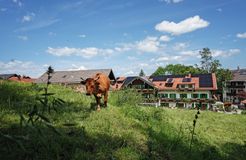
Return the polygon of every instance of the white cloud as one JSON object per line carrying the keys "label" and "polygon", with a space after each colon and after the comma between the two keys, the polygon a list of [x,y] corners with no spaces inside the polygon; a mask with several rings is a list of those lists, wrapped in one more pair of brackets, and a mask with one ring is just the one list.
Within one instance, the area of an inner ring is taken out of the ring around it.
{"label": "white cloud", "polygon": [[222,9],[220,8],[215,9],[219,12],[222,12]]}
{"label": "white cloud", "polygon": [[199,58],[200,57],[199,52],[199,50],[186,50],[188,51],[183,51],[179,54],[182,56],[188,57],[192,57]]}
{"label": "white cloud", "polygon": [[159,0],[160,2],[173,3],[179,3],[183,1],[184,0]]}
{"label": "white cloud", "polygon": [[131,50],[133,47],[134,49],[133,44],[120,44],[120,46],[119,47],[115,47],[114,50],[118,52],[125,52]]}
{"label": "white cloud", "polygon": [[136,75],[134,71],[130,70],[126,72],[125,71],[124,76],[131,76]]}
{"label": "white cloud", "polygon": [[141,63],[137,65],[140,67],[148,67],[150,65],[146,63]]}
{"label": "white cloud", "polygon": [[35,13],[30,13],[28,14],[24,16],[23,15],[22,22],[28,22],[32,21],[35,16]]}
{"label": "white cloud", "polygon": [[129,35],[128,33],[123,33],[124,38],[125,37]]}
{"label": "white cloud", "polygon": [[136,41],[132,43],[128,43],[118,44],[118,47],[115,47],[114,50],[118,52],[134,51],[137,51],[142,53],[145,52],[152,52],[150,53],[158,52],[164,45],[160,43],[160,39],[158,37],[154,37],[148,36],[144,39],[139,41]]}
{"label": "white cloud", "polygon": [[80,38],[85,38],[87,36],[84,34],[78,35]]}
{"label": "white cloud", "polygon": [[43,73],[45,71],[44,68],[41,68],[33,63],[34,62],[28,61],[12,60],[8,62],[1,62],[0,60],[0,73],[5,74],[16,74],[25,75],[33,77],[36,77]]}
{"label": "white cloud", "polygon": [[47,19],[43,21],[38,21],[35,23],[34,23],[31,25],[25,26],[17,29],[13,32],[25,32],[38,29],[50,26],[60,21],[60,19]]}
{"label": "white cloud", "polygon": [[79,66],[75,64],[72,64],[72,68],[68,69],[69,70],[85,70],[88,69],[84,66],[83,65]]}
{"label": "white cloud", "polygon": [[209,24],[209,22],[202,19],[197,15],[196,16],[188,18],[178,23],[166,21],[163,21],[155,26],[155,29],[159,31],[164,32],[171,33],[173,35],[179,35],[190,32],[195,31],[195,30],[207,27]]}
{"label": "white cloud", "polygon": [[7,8],[0,8],[0,11],[3,12],[7,11]]}
{"label": "white cloud", "polygon": [[43,65],[44,68],[47,68],[51,65],[46,64]]}
{"label": "white cloud", "polygon": [[73,48],[65,47],[57,48],[47,47],[49,48],[45,51],[53,55],[58,56],[69,56],[73,55],[80,56],[86,58],[90,58],[100,54],[101,55],[110,55],[114,53],[114,50],[110,49],[101,49],[93,47],[83,48]]}
{"label": "white cloud", "polygon": [[147,52],[149,53],[153,53],[161,51],[166,45],[160,42],[164,42],[170,41],[170,37],[164,35],[160,37],[147,36],[145,39],[138,41],[137,41],[130,43],[122,43],[118,44],[118,46],[113,49],[117,52],[122,52],[133,51],[143,53]]}
{"label": "white cloud", "polygon": [[180,43],[175,43],[175,45],[173,47],[174,50],[179,51],[186,49],[189,45],[190,44],[182,42]]}
{"label": "white cloud", "polygon": [[170,61],[179,61],[183,59],[182,56],[177,55],[175,56],[163,56],[156,59],[156,62],[167,61],[165,62]]}
{"label": "white cloud", "polygon": [[51,36],[56,36],[56,33],[52,32],[49,32],[48,35]]}
{"label": "white cloud", "polygon": [[215,57],[228,57],[236,55],[240,53],[240,49],[232,49],[228,50],[227,51],[225,50],[213,50],[211,51],[214,58]]}
{"label": "white cloud", "polygon": [[136,43],[136,49],[142,52],[157,52],[160,48],[160,42],[159,42],[157,37],[148,37],[144,39],[145,40],[139,41]]}
{"label": "white cloud", "polygon": [[171,40],[171,38],[169,36],[165,35],[164,35],[160,37],[159,40],[160,41],[167,42]]}
{"label": "white cloud", "polygon": [[242,33],[238,33],[236,36],[239,38],[243,38],[242,39],[246,38],[246,32]]}
{"label": "white cloud", "polygon": [[26,36],[21,35],[16,37],[18,37],[18,39],[25,41],[29,40],[28,39],[28,37]]}
{"label": "white cloud", "polygon": [[13,2],[14,3],[18,5],[20,7],[22,7],[23,3],[19,0],[12,0]]}

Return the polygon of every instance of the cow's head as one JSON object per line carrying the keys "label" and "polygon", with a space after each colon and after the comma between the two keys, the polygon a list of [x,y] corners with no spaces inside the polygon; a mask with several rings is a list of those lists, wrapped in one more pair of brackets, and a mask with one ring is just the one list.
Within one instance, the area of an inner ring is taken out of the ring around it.
{"label": "cow's head", "polygon": [[88,78],[85,80],[81,78],[82,79],[81,84],[85,85],[86,87],[86,95],[90,96],[91,95],[93,94],[95,87],[95,82],[93,78]]}

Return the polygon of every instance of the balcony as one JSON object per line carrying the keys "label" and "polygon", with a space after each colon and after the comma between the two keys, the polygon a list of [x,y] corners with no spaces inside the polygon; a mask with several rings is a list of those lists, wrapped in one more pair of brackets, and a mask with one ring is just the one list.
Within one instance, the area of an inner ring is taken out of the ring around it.
{"label": "balcony", "polygon": [[228,85],[225,87],[230,88],[245,88],[245,85]]}
{"label": "balcony", "polygon": [[212,103],[216,100],[209,98],[210,99],[206,98],[188,98],[190,99],[186,98],[182,99],[183,98],[174,98],[176,99],[170,98],[160,98],[160,102],[162,103],[169,102],[182,102],[191,103],[198,102],[196,103],[201,102],[208,103]]}

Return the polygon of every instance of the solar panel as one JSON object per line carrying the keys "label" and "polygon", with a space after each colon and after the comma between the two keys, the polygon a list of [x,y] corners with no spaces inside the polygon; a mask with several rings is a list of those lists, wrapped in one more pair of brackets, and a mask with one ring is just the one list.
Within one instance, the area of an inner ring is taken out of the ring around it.
{"label": "solar panel", "polygon": [[205,74],[203,75],[199,75],[199,86],[202,87],[213,87],[212,74]]}
{"label": "solar panel", "polygon": [[165,81],[169,78],[181,78],[185,76],[182,75],[163,75],[159,76],[153,76],[149,77],[152,78],[152,81]]}
{"label": "solar panel", "polygon": [[127,77],[124,82],[123,85],[123,86],[128,85],[129,81],[130,82],[135,78],[137,77]]}
{"label": "solar panel", "polygon": [[191,82],[191,78],[184,78],[183,77],[182,82]]}
{"label": "solar panel", "polygon": [[155,77],[151,77],[153,78],[152,81],[164,81],[168,78],[165,76],[153,76]]}

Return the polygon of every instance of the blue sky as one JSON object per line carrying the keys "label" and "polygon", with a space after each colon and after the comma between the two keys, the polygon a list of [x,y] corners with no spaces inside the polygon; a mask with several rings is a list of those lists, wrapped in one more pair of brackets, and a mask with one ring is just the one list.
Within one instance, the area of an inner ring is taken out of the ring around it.
{"label": "blue sky", "polygon": [[242,68],[246,68],[246,23],[245,19],[246,15],[246,0],[240,0],[136,0],[66,0],[0,0],[0,45],[0,73],[15,73],[29,75],[35,77],[40,76],[50,64],[56,70],[72,70],[83,69],[112,68],[117,76],[124,75],[137,75],[142,67],[147,75],[153,73],[158,66],[164,66],[168,64],[175,64],[179,63],[187,65],[199,64],[199,50],[205,47],[210,48],[215,58],[220,60],[224,68],[235,69],[238,65]]}

